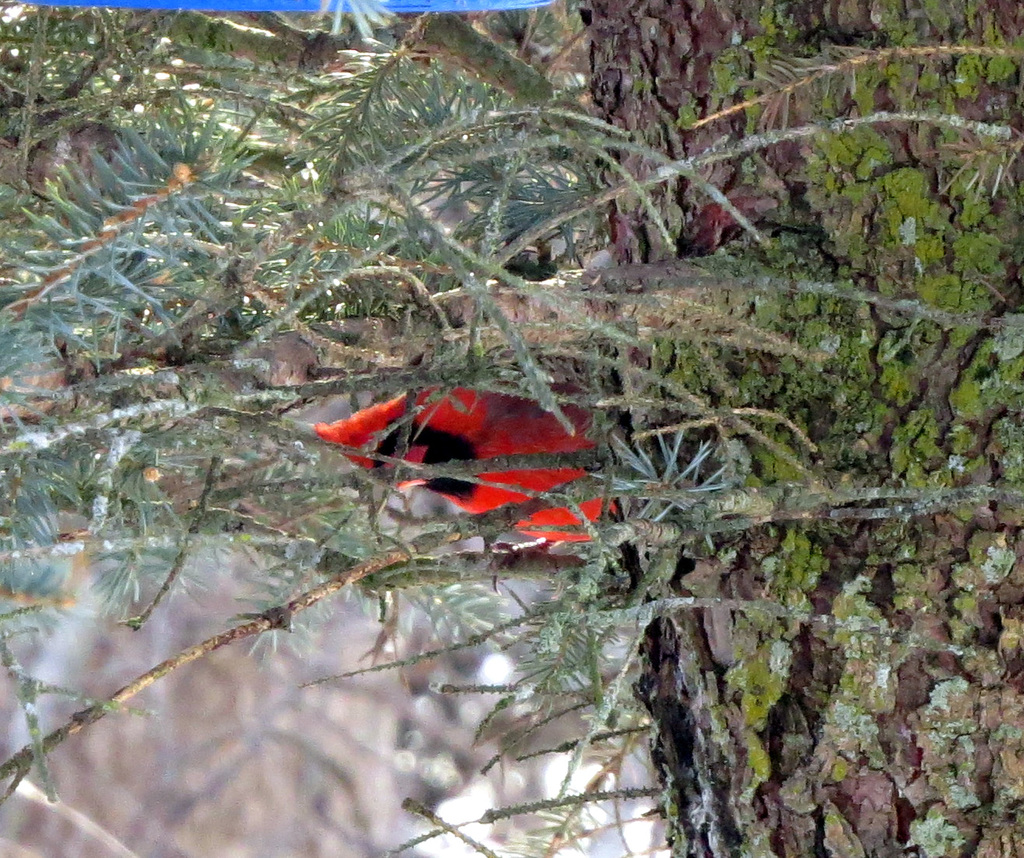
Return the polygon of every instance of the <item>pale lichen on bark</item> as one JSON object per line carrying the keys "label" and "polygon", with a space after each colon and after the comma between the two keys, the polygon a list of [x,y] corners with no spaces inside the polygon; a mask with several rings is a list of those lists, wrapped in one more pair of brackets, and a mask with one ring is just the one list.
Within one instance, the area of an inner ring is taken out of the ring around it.
{"label": "pale lichen on bark", "polygon": [[[835,854],[902,855],[915,845],[929,855],[1010,854],[1020,838],[1013,819],[1024,785],[1021,688],[1024,575],[1021,515],[1013,503],[954,503],[936,513],[872,520],[760,525],[719,547],[720,587],[728,598],[769,598],[795,609],[811,605],[821,619],[807,622],[733,614],[730,649],[719,644],[697,655],[732,747],[721,754],[745,768],[733,776],[732,810],[745,845],[778,855]],[[594,99],[602,115],[675,158],[754,131],[887,111],[921,117],[951,115],[1019,129],[1023,125],[1019,85],[1024,9],[1008,2],[925,5],[909,10],[903,4],[657,3],[594,3]],[[1024,349],[1019,333],[912,317],[889,307],[818,295],[761,295],[750,299],[744,319],[830,356],[823,366],[754,350],[697,348],[681,339],[656,351],[662,373],[718,409],[757,409],[785,414],[819,450],[810,457],[782,424],[758,426],[771,440],[792,450],[820,480],[835,487],[955,488],[988,485],[1018,490],[1024,476]],[[761,149],[748,163],[720,162],[703,177],[725,191],[761,177],[763,193],[778,197],[769,249],[727,244],[709,263],[718,270],[821,280],[930,308],[994,319],[1019,311],[1020,147],[921,119],[867,125]],[[752,459],[749,488],[805,479],[767,446],[748,438]],[[704,200],[682,181],[664,191],[666,221],[682,239]],[[649,238],[644,213],[619,202],[620,213],[644,239],[636,247],[652,263],[676,252]],[[700,119],[774,87],[778,95],[706,126]],[[656,722],[668,709],[665,689],[652,710]],[[632,155],[622,162],[638,172],[645,168]]]}

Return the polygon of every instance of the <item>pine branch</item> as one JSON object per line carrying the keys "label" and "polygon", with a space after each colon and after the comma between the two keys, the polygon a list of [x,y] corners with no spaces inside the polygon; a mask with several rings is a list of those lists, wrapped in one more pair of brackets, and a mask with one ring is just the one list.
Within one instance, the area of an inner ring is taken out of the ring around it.
{"label": "pine branch", "polygon": [[[367,577],[409,561],[413,556],[406,550],[397,550],[382,554],[341,570],[333,569],[340,559],[328,554],[321,561],[321,570],[330,577],[325,582],[254,618],[213,636],[165,660],[134,679],[106,699],[74,714],[67,723],[42,737],[37,744],[25,746],[0,765],[0,778],[13,778],[5,797],[9,796],[17,785],[28,773],[38,753],[47,754],[70,737],[99,721],[109,713],[121,710],[125,703],[165,676],[224,647],[275,629],[289,630],[293,618],[346,587]],[[452,541],[447,537],[430,547],[437,548]]]}
{"label": "pine branch", "polygon": [[518,103],[539,104],[549,101],[554,96],[554,90],[548,80],[530,66],[508,53],[478,31],[463,17],[455,13],[424,15],[412,38],[414,42],[477,76],[488,84],[508,92]]}
{"label": "pine branch", "polygon": [[[972,56],[991,58],[1003,57],[1020,61],[1024,54],[1021,50],[1004,46],[966,45],[913,45],[865,51],[857,50],[844,58],[833,62],[818,60],[804,61],[807,68],[789,72],[790,80],[760,95],[715,112],[688,124],[688,129],[696,129],[771,102],[781,97],[787,97],[830,76],[855,72],[857,68],[867,66],[883,67],[890,63],[906,60],[927,62],[951,57]],[[779,69],[778,63],[772,68]]]}

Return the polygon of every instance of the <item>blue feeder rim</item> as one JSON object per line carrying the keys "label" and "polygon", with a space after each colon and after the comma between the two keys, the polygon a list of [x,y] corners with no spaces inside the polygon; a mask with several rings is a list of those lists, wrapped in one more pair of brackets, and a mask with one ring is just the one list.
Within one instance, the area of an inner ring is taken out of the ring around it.
{"label": "blue feeder rim", "polygon": [[[42,0],[41,5],[64,6],[102,6],[106,7],[209,11],[274,11],[303,13],[336,12],[340,0],[329,0],[325,9],[319,0],[98,0],[94,2],[76,2],[72,0]],[[553,0],[383,0],[382,6],[390,13],[451,12],[471,12],[528,9],[546,5]],[[352,3],[341,0],[342,12],[352,11]]]}

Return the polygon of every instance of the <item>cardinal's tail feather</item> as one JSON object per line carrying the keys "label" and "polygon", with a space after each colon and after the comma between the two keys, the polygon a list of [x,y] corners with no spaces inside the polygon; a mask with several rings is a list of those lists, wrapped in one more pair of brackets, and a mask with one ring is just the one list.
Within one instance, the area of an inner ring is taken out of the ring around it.
{"label": "cardinal's tail feather", "polygon": [[[519,532],[536,539],[544,539],[549,542],[585,542],[590,540],[589,534],[581,528],[582,522],[576,514],[566,507],[541,509],[532,515],[515,523],[514,527]],[[601,516],[605,506],[603,498],[595,498],[579,504],[579,508],[588,521],[594,522]],[[570,530],[551,530],[547,528],[577,528]]]}

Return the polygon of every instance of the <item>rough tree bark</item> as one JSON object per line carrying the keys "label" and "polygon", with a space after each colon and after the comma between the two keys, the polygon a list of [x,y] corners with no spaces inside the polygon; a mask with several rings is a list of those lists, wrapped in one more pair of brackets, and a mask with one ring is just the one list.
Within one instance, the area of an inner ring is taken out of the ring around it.
{"label": "rough tree bark", "polygon": [[[592,0],[584,14],[592,40],[592,93],[597,113],[671,159],[698,155],[710,146],[777,131],[777,141],[703,170],[699,176],[724,192],[772,238],[766,248],[731,239],[731,219],[709,206],[698,181],[682,179],[652,195],[676,245],[668,245],[639,201],[619,197],[611,220],[619,262],[653,263],[726,245],[708,263],[743,275],[772,272],[776,289],[739,300],[747,319],[830,356],[821,365],[734,349],[697,349],[681,338],[659,351],[663,371],[718,410],[761,409],[789,417],[815,445],[808,449],[784,423],[757,423],[765,437],[746,437],[752,459],[748,489],[793,482],[832,499],[833,509],[753,526],[695,559],[695,571],[674,580],[674,591],[764,600],[793,609],[791,618],[757,610],[672,614],[649,625],[637,691],[656,723],[655,757],[666,791],[665,809],[678,855],[1005,856],[1024,854],[1024,827],[1017,819],[1024,792],[1024,578],[1021,499],[1024,476],[1024,332],[1021,327],[1019,137],[997,139],[956,124],[960,118],[1021,129],[1024,8],[1010,0],[761,3],[753,0]],[[620,161],[635,177],[649,177],[657,161],[630,151]],[[848,301],[796,283],[800,280],[837,285],[862,297]],[[802,458],[805,472],[764,443],[767,438]],[[785,133],[815,121],[824,125],[819,135]],[[875,488],[876,503],[843,501]],[[766,97],[735,113],[726,109],[761,94]]]}

